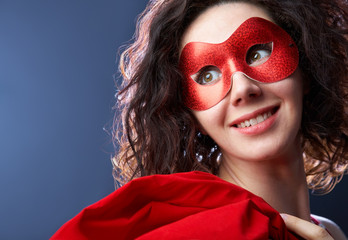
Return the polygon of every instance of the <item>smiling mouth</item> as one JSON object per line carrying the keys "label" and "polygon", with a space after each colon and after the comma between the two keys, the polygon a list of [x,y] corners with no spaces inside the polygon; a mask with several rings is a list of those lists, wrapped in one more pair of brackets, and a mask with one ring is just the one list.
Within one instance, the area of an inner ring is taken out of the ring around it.
{"label": "smiling mouth", "polygon": [[256,125],[266,120],[277,112],[279,108],[279,106],[276,107],[263,113],[259,114],[254,118],[251,118],[247,120],[245,120],[237,124],[234,124],[233,127],[240,128],[245,128]]}

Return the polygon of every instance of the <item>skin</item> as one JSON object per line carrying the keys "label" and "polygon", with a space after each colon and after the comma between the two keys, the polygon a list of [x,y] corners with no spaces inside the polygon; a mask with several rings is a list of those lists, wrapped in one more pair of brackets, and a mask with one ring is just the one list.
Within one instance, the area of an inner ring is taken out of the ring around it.
{"label": "skin", "polygon": [[[193,111],[202,133],[210,136],[220,147],[222,154],[222,159],[219,171],[219,177],[234,184],[238,185],[261,197],[279,212],[286,213],[285,222],[289,229],[308,239],[333,239],[330,235],[323,234],[321,228],[311,223],[308,192],[300,144],[299,132],[302,112],[303,83],[300,70],[296,71],[286,79],[272,83],[262,83],[251,80],[241,73],[237,73],[232,76],[232,89],[224,99],[212,108],[202,111]],[[190,42],[220,43],[225,41],[244,21],[251,17],[261,17],[272,21],[269,15],[260,7],[245,3],[228,3],[221,5],[213,6],[198,16],[185,32],[182,39],[181,48]],[[269,106],[279,106],[276,117],[272,125],[260,133],[254,134],[243,134],[230,124],[244,115]],[[335,234],[335,239],[346,239],[340,238]]]}

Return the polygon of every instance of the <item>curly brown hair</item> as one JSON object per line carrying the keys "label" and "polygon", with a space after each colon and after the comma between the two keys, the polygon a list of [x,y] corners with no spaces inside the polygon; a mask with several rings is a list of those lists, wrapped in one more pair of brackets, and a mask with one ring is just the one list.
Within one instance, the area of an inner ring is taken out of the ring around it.
{"label": "curly brown hair", "polygon": [[[219,148],[211,138],[199,133],[196,120],[190,110],[184,106],[182,99],[182,75],[178,67],[180,43],[183,34],[187,27],[201,12],[214,5],[238,1],[218,0],[151,0],[139,18],[134,42],[121,54],[120,69],[123,76],[123,81],[116,105],[122,113],[121,121],[118,113],[115,114],[113,134],[114,143],[120,148],[113,159],[115,180],[120,186],[134,177],[155,174],[165,174],[197,170],[218,174],[219,167],[218,160],[221,154]],[[304,96],[301,129],[301,136],[306,174],[309,188],[324,192],[330,191],[345,173],[348,165],[348,62],[348,2],[343,0],[244,0],[238,2],[246,2],[258,5],[267,10],[275,22],[289,33],[298,45],[300,56],[299,66],[310,87],[308,93]]]}

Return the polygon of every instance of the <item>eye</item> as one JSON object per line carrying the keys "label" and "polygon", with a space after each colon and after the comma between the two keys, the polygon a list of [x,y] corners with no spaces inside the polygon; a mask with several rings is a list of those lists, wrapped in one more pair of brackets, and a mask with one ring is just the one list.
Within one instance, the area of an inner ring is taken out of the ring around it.
{"label": "eye", "polygon": [[262,64],[267,61],[270,56],[272,52],[273,44],[271,41],[270,43],[262,44],[257,44],[251,47],[248,51],[246,55],[246,61],[248,65],[253,66],[257,66]]}
{"label": "eye", "polygon": [[217,81],[221,78],[221,72],[218,67],[212,66],[206,66],[200,70],[195,74],[191,76],[193,79],[193,80],[202,85],[206,85],[211,84]]}

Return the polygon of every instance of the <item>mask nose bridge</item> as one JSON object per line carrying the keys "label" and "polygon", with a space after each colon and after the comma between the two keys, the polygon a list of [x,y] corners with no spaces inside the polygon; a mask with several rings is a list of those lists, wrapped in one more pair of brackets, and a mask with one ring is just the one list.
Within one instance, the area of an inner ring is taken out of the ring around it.
{"label": "mask nose bridge", "polygon": [[233,78],[236,73],[240,73],[248,77],[249,79],[249,77],[243,70],[242,64],[238,63],[236,59],[232,56],[228,59],[227,63],[229,70],[229,74],[228,79],[230,79],[231,83],[231,85],[233,85],[232,80],[233,82]]}
{"label": "mask nose bridge", "polygon": [[246,62],[239,62],[244,60],[242,59],[244,58],[240,58],[240,52],[239,54],[240,49],[232,44],[230,42],[227,47],[227,50],[225,47],[226,60],[224,68],[226,68],[222,71],[225,71],[225,81],[224,85],[229,85],[229,89],[226,93],[224,98],[232,91],[233,85],[233,80],[234,76],[238,73],[249,79],[254,80],[248,76],[245,72],[246,69],[247,71],[247,67],[245,66]]}
{"label": "mask nose bridge", "polygon": [[[255,80],[248,75],[248,68],[245,57],[246,59],[247,50],[244,45],[237,40],[231,37],[227,41],[225,46],[225,50],[228,56],[227,58],[227,62],[228,72],[229,76],[225,76],[231,81],[231,87],[232,89],[233,82],[233,78],[236,73],[238,73],[242,74],[246,77],[253,80]],[[241,44],[242,46],[239,45]]]}
{"label": "mask nose bridge", "polygon": [[226,79],[228,79],[230,82],[230,88],[229,90],[230,92],[233,86],[233,80],[234,76],[238,73],[243,75],[247,78],[254,81],[259,82],[258,80],[254,79],[248,75],[245,71],[246,70],[244,66],[243,68],[243,63],[238,63],[235,57],[234,59],[232,54],[228,59],[227,63],[229,70],[229,77],[228,75]]}
{"label": "mask nose bridge", "polygon": [[237,62],[240,61],[245,61],[243,58],[246,53],[244,53],[244,44],[239,40],[241,39],[236,39],[236,38],[233,33],[231,37],[226,41],[225,45],[225,49],[228,56],[228,60],[227,60],[229,71],[230,76],[228,76],[232,82],[233,76],[236,72],[240,72],[245,75],[247,74],[243,71],[244,69],[244,62]]}

